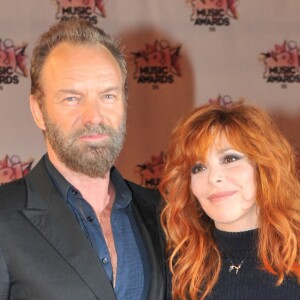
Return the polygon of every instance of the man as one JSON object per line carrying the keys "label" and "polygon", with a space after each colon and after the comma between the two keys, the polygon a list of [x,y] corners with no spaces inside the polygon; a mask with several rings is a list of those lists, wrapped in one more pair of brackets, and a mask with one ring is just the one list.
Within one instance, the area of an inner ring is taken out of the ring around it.
{"label": "man", "polygon": [[42,35],[33,53],[31,68],[31,85],[30,107],[35,122],[45,135],[47,153],[25,178],[0,187],[0,299],[44,299],[79,300],[100,299],[105,300],[118,299],[122,300],[165,299],[165,277],[162,242],[155,208],[159,198],[155,193],[124,180],[113,165],[123,145],[126,124],[127,73],[125,60],[115,41],[100,29],[80,20],[59,22]]}

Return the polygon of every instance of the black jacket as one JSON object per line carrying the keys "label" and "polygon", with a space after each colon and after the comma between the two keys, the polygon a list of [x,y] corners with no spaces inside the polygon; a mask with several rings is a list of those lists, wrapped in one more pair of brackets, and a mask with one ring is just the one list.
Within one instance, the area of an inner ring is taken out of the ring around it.
{"label": "black jacket", "polygon": [[[114,300],[115,296],[110,282],[94,250],[85,236],[71,211],[51,181],[45,167],[44,159],[42,159],[25,178],[0,186],[0,299],[60,300]],[[156,208],[160,198],[158,194],[133,183],[127,182],[133,196],[133,212],[138,224],[152,264],[152,279],[148,299],[155,300],[166,299],[165,294],[166,290],[165,269],[163,258],[163,243]]]}

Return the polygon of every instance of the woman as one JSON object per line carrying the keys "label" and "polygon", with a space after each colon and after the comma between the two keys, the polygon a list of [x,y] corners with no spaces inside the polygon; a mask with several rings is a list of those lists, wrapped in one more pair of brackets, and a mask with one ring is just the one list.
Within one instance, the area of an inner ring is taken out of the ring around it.
{"label": "woman", "polygon": [[300,189],[296,171],[293,150],[267,114],[256,107],[239,102],[228,106],[223,106],[216,104],[208,104],[196,109],[179,123],[172,134],[164,173],[160,186],[160,190],[165,200],[161,218],[167,241],[170,268],[172,275],[172,291],[173,299],[262,300],[284,299],[289,300],[300,299]]}

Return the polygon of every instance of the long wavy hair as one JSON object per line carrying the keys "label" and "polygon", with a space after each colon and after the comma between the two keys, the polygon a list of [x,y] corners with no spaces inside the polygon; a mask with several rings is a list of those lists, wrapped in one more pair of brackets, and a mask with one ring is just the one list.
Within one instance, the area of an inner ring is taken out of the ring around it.
{"label": "long wavy hair", "polygon": [[300,189],[293,149],[267,113],[257,107],[241,102],[225,106],[214,104],[208,104],[197,108],[179,122],[172,134],[167,155],[165,170],[159,188],[164,200],[164,204],[161,216],[161,220],[166,236],[169,265],[172,275],[172,293],[174,299],[205,299],[217,282],[221,267],[221,255],[213,236],[214,222],[205,213],[190,189],[191,179],[191,170],[196,161],[205,161],[205,156],[215,140],[221,136],[225,136],[233,147],[246,155],[255,164],[257,185],[256,198],[256,204],[259,212],[258,221],[258,257],[261,263],[261,267],[277,277],[277,285],[281,284],[286,276],[295,276],[300,281]]}

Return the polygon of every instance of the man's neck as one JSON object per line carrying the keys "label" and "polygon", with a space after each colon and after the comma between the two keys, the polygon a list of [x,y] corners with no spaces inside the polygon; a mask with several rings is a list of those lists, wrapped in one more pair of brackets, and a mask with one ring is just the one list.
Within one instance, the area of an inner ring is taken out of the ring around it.
{"label": "man's neck", "polygon": [[110,199],[111,193],[109,188],[110,184],[110,176],[109,171],[102,179],[101,177],[95,178],[89,177],[89,176],[77,173],[69,169],[65,164],[61,162],[53,152],[49,151],[48,154],[50,160],[55,167],[68,182],[72,185],[78,190],[79,190],[83,198],[92,206],[94,210],[97,214],[102,212],[112,199]]}

